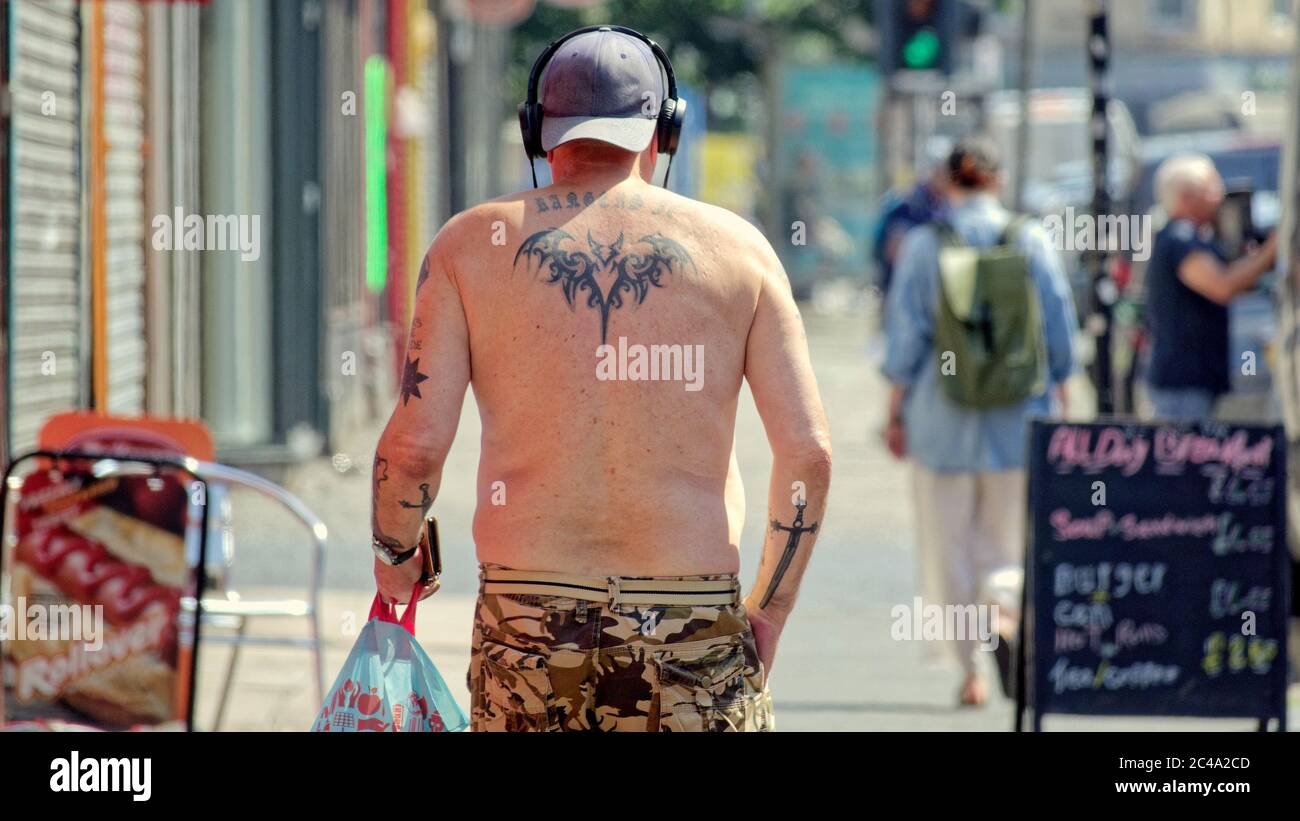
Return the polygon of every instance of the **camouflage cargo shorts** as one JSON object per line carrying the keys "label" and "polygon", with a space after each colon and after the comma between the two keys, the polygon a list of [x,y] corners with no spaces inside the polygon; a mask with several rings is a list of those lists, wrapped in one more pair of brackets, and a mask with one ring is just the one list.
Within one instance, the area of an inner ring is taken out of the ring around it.
{"label": "camouflage cargo shorts", "polygon": [[[471,726],[474,731],[710,731],[768,731],[775,728],[771,700],[763,684],[764,674],[743,605],[617,606],[550,595],[484,593],[481,586],[474,624],[468,684],[471,695]],[[734,574],[675,578],[736,583]]]}

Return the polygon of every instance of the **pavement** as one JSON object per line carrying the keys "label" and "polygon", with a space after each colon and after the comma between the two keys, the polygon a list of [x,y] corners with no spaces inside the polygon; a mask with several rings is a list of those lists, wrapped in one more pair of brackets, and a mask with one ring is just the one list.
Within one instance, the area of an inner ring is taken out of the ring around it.
{"label": "pavement", "polygon": [[[834,478],[824,525],[794,613],[785,630],[770,681],[780,730],[941,730],[1004,731],[1012,728],[1013,705],[996,694],[984,709],[958,708],[955,701],[961,675],[955,663],[929,661],[920,642],[896,641],[890,638],[891,608],[911,602],[916,590],[913,530],[907,467],[890,458],[876,435],[883,421],[886,387],[867,357],[869,322],[859,310],[830,316],[805,312],[812,357],[830,421],[835,457]],[[330,529],[322,610],[326,688],[343,663],[368,610],[373,593],[369,539],[369,466],[384,419],[378,419],[337,454],[295,467],[284,477],[285,486],[319,514]],[[439,517],[445,568],[443,589],[419,606],[416,635],[467,712],[469,700],[465,682],[477,571],[470,531],[480,430],[476,405],[468,395],[459,431],[449,455],[434,510]],[[300,730],[309,727],[319,705],[311,679],[308,652],[302,649],[258,646],[243,650],[223,730]],[[266,596],[301,596],[306,574],[305,530],[258,499],[235,497],[236,586],[246,600]],[[746,388],[738,411],[735,446],[746,490],[746,520],[742,538],[742,579],[751,585],[757,569],[771,458],[753,400]],[[1045,729],[1092,730],[1252,729],[1249,722],[1048,717]],[[230,648],[205,641],[200,656],[198,727],[210,727]],[[251,624],[249,633],[307,635],[301,618]],[[1291,716],[1300,711],[1300,700],[1293,691]],[[996,683],[990,653],[989,682]]]}

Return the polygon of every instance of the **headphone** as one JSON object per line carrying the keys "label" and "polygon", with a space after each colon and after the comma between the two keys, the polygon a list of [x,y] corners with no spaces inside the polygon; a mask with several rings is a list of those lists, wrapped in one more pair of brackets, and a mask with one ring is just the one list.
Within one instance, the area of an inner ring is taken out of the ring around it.
{"label": "headphone", "polygon": [[668,88],[666,97],[661,104],[656,127],[658,153],[670,156],[663,183],[666,188],[673,155],[678,149],[687,105],[685,100],[679,99],[673,68],[663,49],[655,42],[639,32],[630,28],[614,25],[600,25],[579,28],[550,43],[534,62],[529,78],[526,101],[518,105],[518,115],[524,149],[533,173],[534,188],[538,185],[533,160],[545,158],[547,152],[542,148],[541,137],[544,112],[538,100],[538,90],[543,70],[564,43],[578,35],[594,31],[614,31],[630,36],[643,42],[649,47],[665,74]]}

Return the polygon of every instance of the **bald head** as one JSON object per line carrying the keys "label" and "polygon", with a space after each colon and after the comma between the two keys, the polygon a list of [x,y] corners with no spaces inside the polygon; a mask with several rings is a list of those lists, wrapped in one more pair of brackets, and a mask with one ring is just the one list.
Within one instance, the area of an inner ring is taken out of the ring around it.
{"label": "bald head", "polygon": [[1156,199],[1171,219],[1189,219],[1198,223],[1210,222],[1215,217],[1224,195],[1223,181],[1211,159],[1207,155],[1196,153],[1179,153],[1165,160],[1157,170],[1154,182]]}

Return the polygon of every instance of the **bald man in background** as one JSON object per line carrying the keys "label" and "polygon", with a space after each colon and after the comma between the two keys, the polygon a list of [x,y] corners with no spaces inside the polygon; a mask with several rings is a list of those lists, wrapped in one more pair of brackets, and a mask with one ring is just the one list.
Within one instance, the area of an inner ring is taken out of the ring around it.
{"label": "bald man in background", "polygon": [[1157,236],[1146,274],[1148,321],[1154,339],[1148,377],[1148,392],[1156,419],[1204,421],[1211,419],[1217,399],[1230,390],[1229,361],[1229,302],[1252,287],[1276,264],[1277,238],[1273,233],[1257,251],[1229,264],[1212,231],[1226,192],[1222,179],[1209,156],[1188,153],[1171,156],[1158,168],[1155,179],[1156,195],[1169,220]]}

